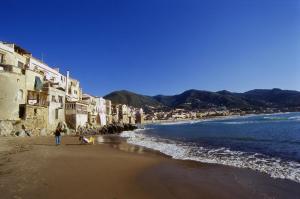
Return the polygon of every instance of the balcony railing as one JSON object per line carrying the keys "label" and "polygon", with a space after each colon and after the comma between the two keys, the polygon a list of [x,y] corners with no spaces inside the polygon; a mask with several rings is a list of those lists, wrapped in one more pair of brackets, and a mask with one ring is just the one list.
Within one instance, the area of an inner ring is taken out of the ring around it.
{"label": "balcony railing", "polygon": [[29,105],[38,106],[42,106],[46,107],[49,106],[49,101],[48,103],[47,98],[48,94],[45,92],[32,91],[28,91],[27,100],[27,104]]}

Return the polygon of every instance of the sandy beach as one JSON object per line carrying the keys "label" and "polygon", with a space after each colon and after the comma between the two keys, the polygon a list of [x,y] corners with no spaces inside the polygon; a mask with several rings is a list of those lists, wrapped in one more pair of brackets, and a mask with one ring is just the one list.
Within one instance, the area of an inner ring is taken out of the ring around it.
{"label": "sandy beach", "polygon": [[2,199],[11,198],[19,199],[24,198],[32,199],[49,198],[102,198],[106,199],[141,198],[299,198],[300,192],[300,184],[288,180],[274,179],[264,174],[249,170],[210,164],[203,164],[191,161],[174,160],[157,152],[128,144],[117,136],[110,136],[103,139],[104,143],[92,145],[80,145],[77,137],[63,137],[62,146],[54,146],[54,137],[5,138],[1,136],[0,143],[0,194]]}

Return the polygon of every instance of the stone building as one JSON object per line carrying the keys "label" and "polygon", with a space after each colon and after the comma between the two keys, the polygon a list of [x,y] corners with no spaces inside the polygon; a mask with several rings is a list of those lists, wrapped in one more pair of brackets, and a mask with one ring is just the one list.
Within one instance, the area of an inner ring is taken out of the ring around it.
{"label": "stone building", "polygon": [[95,97],[87,94],[83,94],[82,99],[82,101],[86,103],[88,106],[88,120],[89,124],[95,127],[103,126],[107,124],[106,113],[106,100],[101,97]]}
{"label": "stone building", "polygon": [[128,124],[129,122],[128,112],[128,108],[127,105],[123,104],[119,105],[119,122],[124,124]]}
{"label": "stone building", "polygon": [[106,100],[104,98],[100,97],[98,97],[97,100],[98,116],[99,121],[98,119],[98,121],[101,127],[102,126],[103,126],[107,124],[106,111]]}
{"label": "stone building", "polygon": [[119,121],[119,105],[114,104],[113,103],[111,107],[112,113],[112,123],[118,123]]}
{"label": "stone building", "polygon": [[106,108],[106,120],[107,124],[112,124],[112,105],[110,100],[105,100]]}
{"label": "stone building", "polygon": [[66,97],[68,102],[73,102],[80,101],[82,98],[82,91],[80,87],[80,82],[78,80],[71,78],[70,79],[69,71],[67,71],[66,84]]}
{"label": "stone building", "polygon": [[[29,69],[31,53],[14,44],[11,44],[0,42],[0,91],[2,96],[0,100],[0,120],[11,121],[15,124],[24,125],[26,128],[31,130],[33,134],[38,134],[41,129],[46,129],[48,125],[48,108],[47,93],[42,91],[43,85],[43,73]],[[19,126],[14,129],[18,130]]]}
{"label": "stone building", "polygon": [[65,122],[65,91],[51,86],[50,82],[48,85],[48,86],[43,89],[48,95],[48,128],[50,131],[54,131],[57,127],[59,123],[64,122]]}
{"label": "stone building", "polygon": [[80,127],[86,127],[88,123],[88,105],[85,103],[77,101],[78,102],[66,102],[65,105],[65,119],[67,124],[69,128],[77,130]]}
{"label": "stone building", "polygon": [[144,122],[144,113],[142,108],[140,108],[136,113],[136,123],[139,124],[143,124]]}
{"label": "stone building", "polygon": [[135,108],[131,107],[127,107],[128,122],[130,124],[135,124],[136,122],[136,112]]}

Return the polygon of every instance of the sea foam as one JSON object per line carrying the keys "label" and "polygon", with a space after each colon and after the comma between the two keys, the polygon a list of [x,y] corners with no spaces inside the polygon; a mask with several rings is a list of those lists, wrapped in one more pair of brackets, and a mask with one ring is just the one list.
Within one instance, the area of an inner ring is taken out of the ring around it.
{"label": "sea foam", "polygon": [[271,177],[275,178],[288,179],[300,183],[300,165],[298,162],[290,161],[286,161],[279,158],[270,157],[259,153],[250,153],[238,151],[233,151],[227,148],[222,147],[220,148],[208,148],[199,146],[194,143],[186,143],[155,137],[150,136],[143,133],[146,129],[143,130],[122,132],[121,136],[127,138],[128,143],[141,146],[159,151],[175,159],[187,160],[200,161],[198,162],[208,163],[219,164],[241,168],[246,168],[262,172],[270,175]]}

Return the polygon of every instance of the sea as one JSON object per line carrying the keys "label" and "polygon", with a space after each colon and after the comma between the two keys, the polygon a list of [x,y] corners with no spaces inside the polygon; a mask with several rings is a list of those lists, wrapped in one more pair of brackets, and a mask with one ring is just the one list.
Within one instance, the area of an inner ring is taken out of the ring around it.
{"label": "sea", "polygon": [[152,124],[146,125],[144,129],[123,132],[121,136],[126,138],[128,143],[141,146],[159,151],[175,159],[199,161],[203,163],[218,164],[242,168],[246,168],[265,173],[274,178],[288,179],[300,183],[300,113],[280,113],[274,114],[239,116],[228,117],[219,119],[196,120],[170,123]]}

